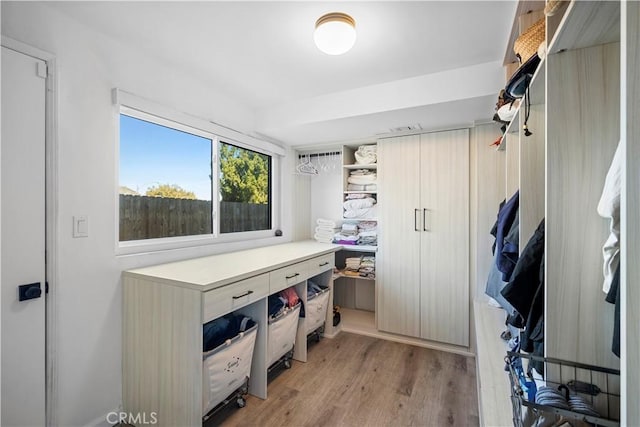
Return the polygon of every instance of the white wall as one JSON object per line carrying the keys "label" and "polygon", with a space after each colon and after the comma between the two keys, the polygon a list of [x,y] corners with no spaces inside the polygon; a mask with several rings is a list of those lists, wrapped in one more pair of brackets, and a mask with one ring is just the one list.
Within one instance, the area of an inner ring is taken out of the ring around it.
{"label": "white wall", "polygon": [[[281,179],[285,208],[282,227],[285,233],[283,238],[126,256],[115,256],[117,169],[117,159],[115,153],[117,116],[111,102],[111,89],[116,87],[175,109],[243,131],[251,130],[254,123],[253,113],[227,96],[222,90],[215,89],[179,70],[105,37],[60,14],[43,2],[2,2],[2,34],[54,54],[57,62],[58,98],[57,112],[58,174],[58,209],[57,276],[49,279],[56,312],[53,339],[57,349],[54,362],[54,390],[51,422],[63,426],[75,426],[104,423],[106,414],[121,405],[121,293],[120,273],[124,269],[285,241],[291,237],[290,180],[283,175]],[[89,216],[89,238],[72,239],[72,215],[85,214]],[[288,160],[284,160],[282,170],[287,170]]]}
{"label": "white wall", "polygon": [[343,195],[342,190],[342,172],[340,168],[335,171],[327,173],[311,176],[311,187],[310,232],[312,237],[315,232],[316,222],[317,218],[336,220],[342,219],[342,199]]}

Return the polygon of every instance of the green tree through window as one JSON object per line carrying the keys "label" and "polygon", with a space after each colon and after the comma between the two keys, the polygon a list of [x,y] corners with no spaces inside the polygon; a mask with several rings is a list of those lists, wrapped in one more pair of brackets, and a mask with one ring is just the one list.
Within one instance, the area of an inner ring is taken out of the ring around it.
{"label": "green tree through window", "polygon": [[175,184],[158,184],[158,185],[147,188],[146,194],[147,196],[156,197],[160,197],[182,199],[189,199],[193,200],[197,199],[196,195],[194,192],[186,190]]}
{"label": "green tree through window", "polygon": [[238,202],[258,204],[268,204],[270,196],[269,191],[270,157],[256,152],[220,142],[220,192],[224,202]]}

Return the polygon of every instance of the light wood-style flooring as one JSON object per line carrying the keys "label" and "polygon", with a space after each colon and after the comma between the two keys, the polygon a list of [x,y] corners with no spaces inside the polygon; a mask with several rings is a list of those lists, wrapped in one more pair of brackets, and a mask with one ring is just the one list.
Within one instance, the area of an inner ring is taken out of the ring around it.
{"label": "light wood-style flooring", "polygon": [[206,423],[206,427],[218,425],[229,426],[448,426],[475,426],[479,425],[476,383],[475,362],[473,358],[343,332],[333,339],[322,339],[318,344],[310,343],[308,363],[294,361],[291,369],[281,371],[269,384],[267,401],[248,395],[246,408],[240,409],[230,405]]}

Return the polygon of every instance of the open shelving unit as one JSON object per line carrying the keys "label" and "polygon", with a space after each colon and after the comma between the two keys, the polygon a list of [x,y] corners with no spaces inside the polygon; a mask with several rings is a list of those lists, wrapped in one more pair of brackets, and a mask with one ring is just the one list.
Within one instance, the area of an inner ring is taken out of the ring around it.
{"label": "open shelving unit", "polygon": [[[507,128],[499,150],[505,150],[505,198],[509,198],[516,190],[520,190],[520,252],[524,248],[540,221],[545,217],[545,356],[610,369],[619,369],[619,362],[610,350],[613,324],[613,306],[605,302],[602,290],[602,247],[608,235],[609,221],[599,216],[596,209],[613,155],[626,119],[620,112],[620,98],[634,99],[621,85],[620,76],[631,69],[622,70],[625,43],[638,43],[638,8],[634,2],[580,1],[574,0],[565,3],[557,14],[546,18],[547,54],[538,67],[530,84],[529,136],[524,135],[525,106],[522,101],[514,119]],[[476,300],[474,305],[481,425],[510,425],[513,421],[508,405],[508,384],[504,374],[504,344],[498,336],[504,328],[504,312]],[[628,24],[627,34],[621,33],[623,10],[631,4],[636,24]],[[639,412],[635,407],[625,406],[624,397],[620,409],[621,425],[625,420],[625,415]],[[637,82],[637,69],[629,77]],[[553,382],[553,374],[546,379]],[[635,240],[627,236],[628,243]],[[527,9],[519,8],[521,14]]]}

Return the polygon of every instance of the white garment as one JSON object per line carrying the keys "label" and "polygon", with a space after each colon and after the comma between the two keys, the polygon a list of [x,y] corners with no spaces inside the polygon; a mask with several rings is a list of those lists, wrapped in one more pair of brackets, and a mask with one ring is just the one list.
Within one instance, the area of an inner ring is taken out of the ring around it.
{"label": "white garment", "polygon": [[603,292],[608,293],[616,270],[619,264],[620,220],[620,206],[621,176],[622,172],[621,145],[619,142],[605,180],[603,191],[597,208],[598,214],[603,217],[610,219],[610,234],[605,243],[602,250],[604,259],[603,268],[604,281],[603,284]]}

